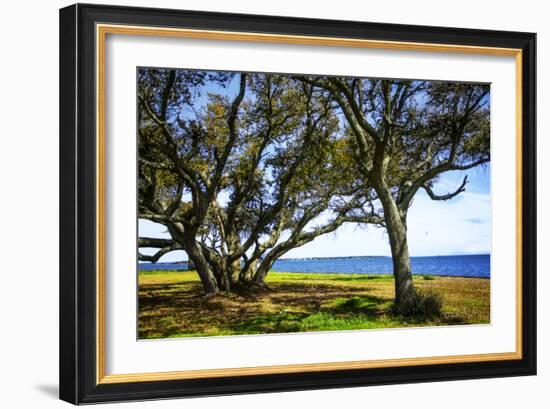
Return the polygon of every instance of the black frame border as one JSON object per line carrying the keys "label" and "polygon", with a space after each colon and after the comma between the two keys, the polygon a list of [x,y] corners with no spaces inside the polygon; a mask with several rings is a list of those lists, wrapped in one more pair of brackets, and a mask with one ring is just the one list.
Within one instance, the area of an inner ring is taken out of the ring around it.
{"label": "black frame border", "polygon": [[[60,303],[60,399],[75,404],[182,397],[287,391],[511,376],[536,375],[536,76],[536,34],[530,33],[388,24],[177,10],[77,4],[60,9]],[[96,384],[96,155],[95,23],[187,28],[310,36],[510,48],[522,49],[522,113],[523,117],[522,132],[522,284],[522,359],[514,360],[329,371],[130,383]]]}

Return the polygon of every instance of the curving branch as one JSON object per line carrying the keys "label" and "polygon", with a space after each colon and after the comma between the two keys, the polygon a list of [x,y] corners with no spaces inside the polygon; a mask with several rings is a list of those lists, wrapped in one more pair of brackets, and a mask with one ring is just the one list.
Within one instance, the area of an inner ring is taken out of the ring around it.
{"label": "curving branch", "polygon": [[157,238],[139,237],[138,240],[138,247],[162,248],[168,247],[173,245],[177,243],[172,239]]}
{"label": "curving branch", "polygon": [[168,223],[172,221],[170,217],[166,216],[166,215],[148,212],[142,211],[140,211],[139,218],[142,219],[152,221],[157,223],[164,224]]}
{"label": "curving branch", "polygon": [[155,263],[164,255],[173,251],[179,250],[183,250],[183,248],[178,244],[176,243],[172,245],[162,248],[154,254],[152,255],[147,255],[143,254],[140,252],[138,252],[138,257],[139,261],[148,261],[154,263]]}
{"label": "curving branch", "polygon": [[180,244],[175,241],[171,239],[142,237],[138,237],[138,248],[160,248],[155,254],[151,255],[146,255],[138,252],[138,259],[141,261],[147,261],[155,263],[164,255],[170,252],[177,250],[182,250],[183,248]]}
{"label": "curving branch", "polygon": [[463,181],[459,188],[455,191],[444,195],[438,195],[434,193],[432,189],[428,184],[424,184],[422,187],[427,193],[432,200],[441,200],[443,201],[451,199],[467,189],[465,189],[465,187],[468,182],[468,176],[465,176]]}

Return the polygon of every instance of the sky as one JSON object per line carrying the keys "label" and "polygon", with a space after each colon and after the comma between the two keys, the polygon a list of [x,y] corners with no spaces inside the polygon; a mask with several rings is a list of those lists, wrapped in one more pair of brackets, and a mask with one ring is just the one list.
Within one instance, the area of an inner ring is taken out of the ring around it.
{"label": "sky", "polygon": [[[441,174],[433,189],[436,194],[444,194],[455,191],[460,185],[465,175],[469,176],[466,191],[447,201],[433,201],[422,188],[417,193],[408,214],[408,236],[409,252],[411,256],[423,256],[473,254],[490,254],[491,240],[490,165],[483,165],[466,171],[452,171]],[[291,250],[283,258],[299,258],[378,255],[391,256],[387,233],[384,228],[351,224],[345,224],[334,232],[317,238],[304,246]],[[139,220],[139,235],[145,237],[169,238],[164,226],[149,221]],[[188,260],[184,251],[176,251],[162,257],[159,262],[168,262]],[[152,249],[139,249],[143,254],[151,254],[156,251]],[[212,86],[206,92],[220,92],[221,88]],[[235,84],[231,84],[227,94],[235,92]]]}

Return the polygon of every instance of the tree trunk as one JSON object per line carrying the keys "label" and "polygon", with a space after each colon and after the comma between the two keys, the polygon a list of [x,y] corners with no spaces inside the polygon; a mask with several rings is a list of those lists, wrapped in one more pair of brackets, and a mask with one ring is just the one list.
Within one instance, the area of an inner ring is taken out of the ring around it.
{"label": "tree trunk", "polygon": [[241,270],[241,262],[239,259],[234,261],[228,266],[229,272],[229,276],[231,280],[231,283],[237,283],[239,280],[239,278]]}
{"label": "tree trunk", "polygon": [[231,284],[229,268],[227,260],[223,259],[218,259],[216,260],[210,260],[211,266],[218,283],[220,290],[227,292],[231,292]]}
{"label": "tree trunk", "polygon": [[203,286],[206,296],[216,295],[219,291],[218,283],[214,274],[208,262],[204,256],[201,250],[195,241],[194,237],[192,238],[186,238],[184,248],[188,255],[189,259],[193,264],[198,274]]}
{"label": "tree trunk", "polygon": [[393,267],[395,282],[395,306],[397,311],[406,313],[411,310],[414,305],[416,295],[413,284],[408,247],[406,228],[403,223],[394,223],[391,228],[388,223],[388,234],[390,239],[390,243],[392,255]]}
{"label": "tree trunk", "polygon": [[255,274],[254,275],[253,280],[253,284],[262,287],[266,286],[265,285],[265,279],[273,263],[268,261],[268,263],[265,259],[258,267]]}
{"label": "tree trunk", "polygon": [[239,280],[239,276],[241,269],[241,262],[240,258],[232,261],[230,261],[231,255],[238,251],[240,247],[240,240],[237,234],[236,235],[228,225],[226,232],[226,237],[227,253],[221,261],[221,268],[220,272],[222,288],[226,291],[231,291],[232,284],[237,284]]}
{"label": "tree trunk", "polygon": [[196,237],[197,230],[192,228],[186,229],[184,230],[183,226],[177,223],[167,225],[168,230],[174,240],[179,243],[188,256],[190,265],[192,264],[197,272],[201,281],[206,296],[211,296],[216,295],[219,291],[218,281],[216,278],[215,273],[212,269],[209,262],[206,258],[200,246],[195,239]]}
{"label": "tree trunk", "polygon": [[415,303],[416,295],[413,284],[407,238],[406,212],[400,212],[388,189],[380,189],[378,192],[384,211],[385,221],[390,243],[393,265],[393,270],[395,285],[395,307],[397,312],[408,315]]}
{"label": "tree trunk", "polygon": [[276,251],[274,250],[269,253],[262,261],[258,267],[254,275],[253,279],[253,283],[258,286],[262,287],[266,287],[265,280],[268,273],[272,267],[275,261],[284,254],[287,252],[285,251]]}
{"label": "tree trunk", "polygon": [[252,282],[254,275],[254,274],[257,269],[258,264],[258,260],[254,259],[255,260],[248,260],[243,267],[240,273],[239,280],[243,283],[248,283]]}

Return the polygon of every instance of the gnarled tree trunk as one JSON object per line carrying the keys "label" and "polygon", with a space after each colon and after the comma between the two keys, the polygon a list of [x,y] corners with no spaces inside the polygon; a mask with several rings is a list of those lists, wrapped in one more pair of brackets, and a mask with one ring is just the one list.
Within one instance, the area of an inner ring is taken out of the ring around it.
{"label": "gnarled tree trunk", "polygon": [[269,271],[273,265],[275,261],[275,257],[270,257],[271,253],[261,262],[256,271],[253,278],[253,284],[257,286],[264,287],[266,286],[265,279]]}
{"label": "gnarled tree trunk", "polygon": [[245,261],[245,263],[240,273],[239,277],[239,281],[243,283],[251,283],[258,266],[258,260],[256,259],[250,259]]}
{"label": "gnarled tree trunk", "polygon": [[384,211],[386,226],[389,238],[392,257],[395,286],[395,306],[396,312],[407,314],[414,305],[416,296],[413,284],[409,252],[408,248],[406,218],[407,212],[400,210],[393,199],[389,190],[383,187],[379,187],[378,192]]}
{"label": "gnarled tree trunk", "polygon": [[193,264],[198,274],[203,286],[206,296],[211,296],[215,295],[219,292],[220,288],[217,280],[212,269],[211,268],[202,251],[193,238],[185,240],[185,245],[184,247],[190,260]]}

